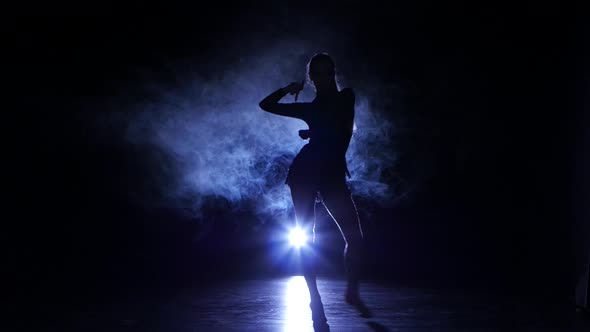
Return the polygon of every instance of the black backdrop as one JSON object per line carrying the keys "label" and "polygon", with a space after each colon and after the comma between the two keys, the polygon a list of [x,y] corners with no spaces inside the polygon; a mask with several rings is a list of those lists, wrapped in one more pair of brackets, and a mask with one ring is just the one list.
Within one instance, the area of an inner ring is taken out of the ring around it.
{"label": "black backdrop", "polygon": [[[242,277],[277,272],[267,254],[265,238],[273,229],[254,230],[236,226],[221,200],[206,209],[206,215],[218,221],[205,238],[194,242],[200,226],[173,208],[149,208],[129,199],[128,193],[141,190],[150,174],[142,162],[142,151],[123,144],[106,144],[86,119],[106,97],[121,96],[141,83],[129,68],[162,68],[166,62],[181,58],[207,62],[212,54],[224,48],[224,38],[245,32],[238,18],[249,15],[284,33],[300,30],[307,16],[319,17],[327,27],[349,21],[356,26],[352,39],[367,60],[363,68],[374,71],[379,83],[411,84],[405,110],[411,132],[399,138],[397,172],[420,179],[425,164],[433,170],[410,199],[388,208],[373,206],[371,202],[359,201],[371,240],[368,272],[374,278],[497,289],[532,294],[571,295],[574,251],[572,247],[575,213],[584,225],[584,182],[588,177],[583,165],[575,173],[575,158],[588,150],[580,143],[584,126],[577,112],[584,90],[583,74],[587,72],[582,61],[588,50],[578,43],[584,31],[580,18],[561,8],[536,6],[416,3],[387,6],[355,1],[318,5],[296,1],[264,4],[192,3],[159,5],[98,3],[92,6],[57,4],[32,6],[10,21],[9,61],[10,85],[16,87],[17,107],[3,110],[9,116],[6,161],[9,166],[7,195],[16,199],[3,221],[16,231],[6,233],[15,265],[10,269],[24,286],[20,298],[111,299],[123,291],[152,292],[214,276]],[[325,252],[337,261],[341,244],[335,234],[327,239],[337,247]]]}

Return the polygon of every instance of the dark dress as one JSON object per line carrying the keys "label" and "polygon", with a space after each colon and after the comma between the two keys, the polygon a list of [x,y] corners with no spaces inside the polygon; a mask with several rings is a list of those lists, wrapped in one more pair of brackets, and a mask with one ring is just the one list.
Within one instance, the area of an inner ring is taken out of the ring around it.
{"label": "dark dress", "polygon": [[282,104],[277,102],[286,94],[281,88],[267,97],[259,105],[264,110],[276,114],[300,119],[308,123],[310,134],[310,141],[302,148],[294,159],[290,167],[286,182],[291,186],[304,186],[315,191],[320,191],[346,185],[346,176],[348,172],[345,155],[349,145],[353,129],[355,96],[352,89],[348,88],[329,94],[318,95],[311,103],[290,103]]}

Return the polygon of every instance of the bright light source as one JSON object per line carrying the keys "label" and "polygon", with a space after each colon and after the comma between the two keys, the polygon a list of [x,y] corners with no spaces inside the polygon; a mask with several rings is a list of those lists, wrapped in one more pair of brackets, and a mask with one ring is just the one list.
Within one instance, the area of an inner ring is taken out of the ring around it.
{"label": "bright light source", "polygon": [[291,245],[298,248],[304,245],[306,245],[305,244],[307,240],[307,236],[304,231],[300,228],[296,227],[292,229],[291,230],[289,234],[289,241]]}

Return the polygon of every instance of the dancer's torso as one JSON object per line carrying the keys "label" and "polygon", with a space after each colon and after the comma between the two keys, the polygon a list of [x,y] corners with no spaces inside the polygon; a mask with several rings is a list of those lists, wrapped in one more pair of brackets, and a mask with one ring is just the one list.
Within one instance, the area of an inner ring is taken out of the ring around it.
{"label": "dancer's torso", "polygon": [[291,165],[287,182],[291,184],[295,181],[315,182],[344,180],[347,169],[345,156],[352,135],[354,116],[354,96],[349,88],[331,95],[319,96],[311,103],[307,104],[307,108],[302,114],[301,119],[308,124],[310,132],[310,141],[300,151]]}

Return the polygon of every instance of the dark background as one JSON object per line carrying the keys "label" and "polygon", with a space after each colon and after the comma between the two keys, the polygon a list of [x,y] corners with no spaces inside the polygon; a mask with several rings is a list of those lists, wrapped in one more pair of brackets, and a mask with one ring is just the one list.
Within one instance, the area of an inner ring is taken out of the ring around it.
{"label": "dark background", "polygon": [[[418,189],[402,203],[380,208],[369,200],[358,200],[369,240],[368,277],[408,283],[464,287],[554,298],[570,297],[577,270],[575,264],[588,230],[588,156],[587,116],[582,117],[583,102],[588,100],[587,68],[582,60],[589,55],[582,43],[585,29],[578,10],[541,5],[501,5],[494,2],[474,4],[415,1],[384,6],[361,0],[319,4],[296,1],[269,2],[263,4],[214,2],[204,5],[194,2],[155,5],[139,3],[123,5],[103,2],[92,5],[48,4],[23,8],[7,24],[10,33],[7,68],[19,107],[4,110],[9,137],[5,163],[10,165],[8,195],[17,200],[8,207],[15,212],[3,222],[17,229],[6,234],[14,264],[9,266],[22,287],[17,291],[20,299],[70,305],[115,300],[123,294],[150,294],[201,281],[203,285],[218,277],[242,278],[288,273],[287,267],[271,258],[268,239],[276,230],[270,225],[256,229],[238,225],[223,201],[213,202],[203,213],[215,222],[204,238],[194,241],[200,225],[173,208],[143,206],[126,195],[150,181],[139,151],[129,146],[102,143],[95,128],[84,121],[106,97],[121,96],[141,83],[129,68],[149,67],[155,70],[176,59],[210,62],[210,55],[224,48],[224,40],[249,29],[268,29],[269,41],[302,28],[308,16],[324,22],[327,29],[340,24],[354,24],[353,34],[347,36],[367,61],[359,67],[372,72],[378,84],[398,84],[407,90],[403,110],[409,130],[397,136],[396,152],[401,156],[394,170],[403,177],[420,178],[424,166],[435,170],[422,178]],[[332,224],[326,223],[325,253],[335,263],[324,272],[338,274],[342,244]],[[246,15],[260,18],[260,26],[244,27],[238,22]]]}

